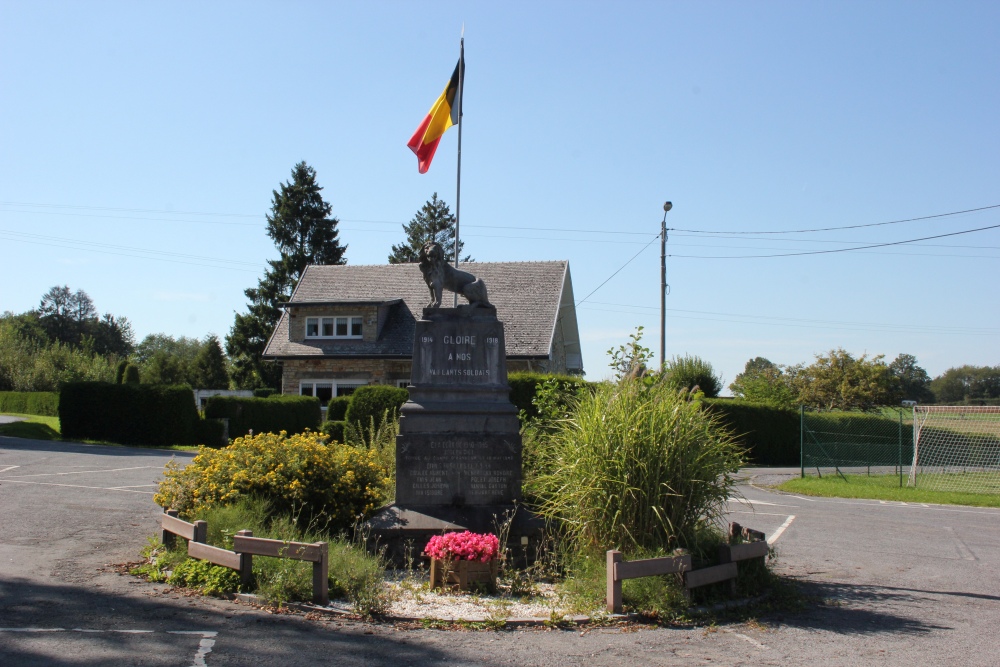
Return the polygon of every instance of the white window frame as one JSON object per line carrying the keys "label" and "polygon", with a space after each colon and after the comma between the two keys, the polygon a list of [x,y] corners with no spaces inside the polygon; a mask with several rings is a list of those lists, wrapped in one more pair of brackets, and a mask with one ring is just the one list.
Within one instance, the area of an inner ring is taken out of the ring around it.
{"label": "white window frame", "polygon": [[[331,398],[348,394],[341,394],[340,391],[346,389],[356,389],[369,384],[369,382],[362,380],[340,380],[328,378],[300,380],[299,396],[316,396],[316,385],[330,385],[331,389]],[[324,419],[329,399],[321,404],[321,412]],[[310,393],[306,394],[302,390],[309,386]]]}
{"label": "white window frame", "polygon": [[[364,320],[362,315],[356,314],[348,315],[328,316],[310,316],[305,318],[305,339],[363,339]],[[338,335],[337,331],[342,325],[346,333]],[[314,327],[315,333],[310,333],[310,326]]]}

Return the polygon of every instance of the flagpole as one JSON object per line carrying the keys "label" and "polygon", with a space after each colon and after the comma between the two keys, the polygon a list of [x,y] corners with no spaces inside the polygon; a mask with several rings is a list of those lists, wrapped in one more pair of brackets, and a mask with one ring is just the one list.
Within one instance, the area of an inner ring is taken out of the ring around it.
{"label": "flagpole", "polygon": [[[456,218],[454,240],[454,264],[457,270],[459,264],[460,249],[459,236],[460,212],[461,166],[462,128],[463,124],[462,119],[463,90],[464,76],[464,25],[463,28],[463,36],[460,42],[460,52],[458,86],[458,126],[457,159],[456,204]],[[454,293],[454,307],[458,306],[457,293]]]}

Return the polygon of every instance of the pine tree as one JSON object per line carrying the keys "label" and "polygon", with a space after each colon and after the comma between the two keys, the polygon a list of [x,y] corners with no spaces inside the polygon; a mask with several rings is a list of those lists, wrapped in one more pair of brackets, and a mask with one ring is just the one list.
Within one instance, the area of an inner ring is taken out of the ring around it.
{"label": "pine tree", "polygon": [[229,381],[224,355],[218,338],[214,335],[209,335],[204,341],[194,361],[192,372],[194,387],[201,389],[228,389]]}
{"label": "pine tree", "polygon": [[292,181],[280,185],[280,191],[273,191],[272,210],[267,216],[267,232],[281,254],[277,260],[268,260],[269,266],[255,288],[244,290],[249,301],[247,314],[237,314],[232,328],[226,339],[226,349],[232,364],[232,379],[237,388],[277,387],[280,382],[280,367],[264,363],[261,356],[281,314],[277,304],[288,300],[302,273],[309,264],[346,264],[344,254],[347,247],[340,244],[337,231],[338,219],[331,216],[332,206],[323,200],[320,187],[316,182],[316,171],[301,161],[292,170]]}
{"label": "pine tree", "polygon": [[[435,241],[443,247],[446,260],[453,262],[455,241],[454,236],[456,220],[447,203],[439,199],[436,191],[409,223],[403,226],[407,238],[403,244],[393,245],[392,252],[388,258],[389,264],[414,263],[419,261],[419,253],[425,243]],[[467,255],[460,261],[465,262],[475,261]],[[463,248],[465,243],[459,240],[459,253]]]}

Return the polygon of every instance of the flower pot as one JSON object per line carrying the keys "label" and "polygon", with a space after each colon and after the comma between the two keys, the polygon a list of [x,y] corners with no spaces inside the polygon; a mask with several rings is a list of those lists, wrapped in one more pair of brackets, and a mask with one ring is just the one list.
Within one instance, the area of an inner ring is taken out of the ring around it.
{"label": "flower pot", "polygon": [[484,589],[492,592],[496,592],[496,582],[498,561],[494,560],[487,562],[460,560],[447,560],[432,558],[430,576],[432,589],[441,588],[445,590],[460,590],[465,591],[479,589]]}

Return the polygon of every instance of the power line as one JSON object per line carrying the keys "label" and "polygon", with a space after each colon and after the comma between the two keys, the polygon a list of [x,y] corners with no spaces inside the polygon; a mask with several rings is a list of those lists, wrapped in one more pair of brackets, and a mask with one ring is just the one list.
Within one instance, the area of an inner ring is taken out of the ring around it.
{"label": "power line", "polygon": [[837,249],[761,255],[737,255],[715,256],[679,255],[668,255],[669,257],[682,258],[717,259],[734,259],[769,258],[837,253],[908,244],[922,241],[959,235],[1000,228],[1000,224],[990,226],[938,235],[900,241],[875,244]]}
{"label": "power line", "polygon": [[[966,327],[900,324],[876,323],[818,319],[783,317],[685,309],[667,308],[669,312],[719,316],[726,318],[743,318],[738,320],[725,319],[719,320],[704,318],[690,318],[694,319],[709,319],[709,321],[732,321],[757,324],[779,324],[783,325],[820,328],[834,326],[873,329],[888,331],[909,331],[919,329],[931,332],[984,335],[1000,335],[1000,329],[987,327]],[[658,311],[658,307],[635,304],[627,304],[591,301],[585,309],[638,314],[633,311],[613,310],[596,308],[592,306],[606,306],[636,309],[648,311]],[[762,320],[758,322],[744,322],[748,320]]]}
{"label": "power line", "polygon": [[650,241],[631,258],[620,267],[585,297],[575,304],[578,306],[583,303],[635,259],[650,246],[654,242],[660,238],[660,234],[656,234]]}
{"label": "power line", "polygon": [[241,266],[260,266],[256,263],[201,256],[100,243],[18,232],[0,229],[0,235],[11,241],[54,247],[82,250],[112,255],[176,263],[257,273],[257,270],[252,271]]}
{"label": "power line", "polygon": [[844,230],[897,224],[939,218],[992,209],[1000,208],[1000,204],[964,210],[885,222],[822,228],[776,231],[714,231],[670,228],[670,231],[678,231],[703,234],[786,234]]}

